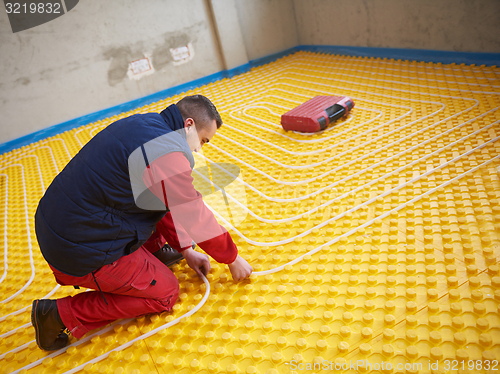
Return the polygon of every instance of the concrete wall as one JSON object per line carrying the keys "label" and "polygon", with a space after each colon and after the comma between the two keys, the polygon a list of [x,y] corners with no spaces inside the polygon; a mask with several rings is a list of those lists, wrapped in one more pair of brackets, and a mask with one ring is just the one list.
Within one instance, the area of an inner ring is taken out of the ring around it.
{"label": "concrete wall", "polygon": [[500,0],[494,0],[315,0],[294,0],[300,44],[333,45],[422,49],[470,52],[500,52]]}
{"label": "concrete wall", "polygon": [[[48,23],[13,34],[6,13],[0,4],[0,130],[0,144],[53,125],[157,92],[176,85],[244,64],[253,59],[282,51],[299,44],[293,2],[289,0],[124,0],[117,1],[82,0],[70,12]],[[174,65],[170,49],[188,44],[192,45],[194,56],[191,61],[178,65]],[[130,78],[129,62],[149,56],[154,71]]]}
{"label": "concrete wall", "polygon": [[224,64],[224,69],[229,70],[248,63],[248,57],[242,33],[234,0],[210,0],[210,4],[212,11],[214,27],[216,31],[220,47],[221,54]]}
{"label": "concrete wall", "polygon": [[236,0],[236,7],[248,57],[251,60],[270,55],[293,47],[299,44],[299,37],[295,17],[294,1],[289,0]]}
{"label": "concrete wall", "polygon": [[[211,19],[209,6],[205,0],[147,0],[122,0],[118,1],[83,0],[70,12],[46,24],[13,34],[10,28],[6,13],[0,4],[0,128],[0,143],[4,142],[65,121],[157,92],[172,86],[196,79],[223,70],[223,65]],[[155,70],[153,74],[144,76],[138,80],[129,78],[127,74],[129,63],[149,55]],[[175,66],[169,49],[192,43],[194,56],[191,61]]]}

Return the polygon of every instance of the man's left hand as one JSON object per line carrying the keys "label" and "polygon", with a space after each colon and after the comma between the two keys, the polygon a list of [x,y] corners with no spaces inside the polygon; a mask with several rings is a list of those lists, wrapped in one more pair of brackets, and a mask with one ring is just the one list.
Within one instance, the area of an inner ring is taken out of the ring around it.
{"label": "man's left hand", "polygon": [[197,273],[200,278],[202,278],[202,275],[207,275],[211,268],[210,261],[208,255],[198,252],[191,248],[188,248],[182,252],[183,255],[188,265]]}

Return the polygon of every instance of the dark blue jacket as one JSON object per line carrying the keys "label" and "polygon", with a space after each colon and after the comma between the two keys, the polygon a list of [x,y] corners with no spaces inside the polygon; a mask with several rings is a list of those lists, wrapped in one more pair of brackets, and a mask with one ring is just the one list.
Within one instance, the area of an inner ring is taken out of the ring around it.
{"label": "dark blue jacket", "polygon": [[159,114],[155,113],[136,115],[122,119],[110,125],[92,138],[55,178],[40,201],[35,217],[35,230],[42,254],[48,263],[60,271],[75,276],[84,276],[136,250],[147,240],[154,230],[157,223],[167,212],[167,207],[145,187],[142,178],[146,166],[160,156],[172,152],[183,152],[193,168],[194,160],[183,130],[183,119],[176,105],[171,105]]}

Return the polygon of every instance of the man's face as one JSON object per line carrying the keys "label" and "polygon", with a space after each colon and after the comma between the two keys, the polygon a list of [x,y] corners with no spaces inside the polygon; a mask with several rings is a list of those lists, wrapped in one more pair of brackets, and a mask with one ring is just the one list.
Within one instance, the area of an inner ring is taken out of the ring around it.
{"label": "man's face", "polygon": [[212,139],[215,134],[217,130],[217,125],[214,119],[210,125],[199,128],[196,126],[194,120],[191,118],[187,118],[184,122],[187,140],[190,148],[193,152],[199,152],[204,144],[208,143]]}

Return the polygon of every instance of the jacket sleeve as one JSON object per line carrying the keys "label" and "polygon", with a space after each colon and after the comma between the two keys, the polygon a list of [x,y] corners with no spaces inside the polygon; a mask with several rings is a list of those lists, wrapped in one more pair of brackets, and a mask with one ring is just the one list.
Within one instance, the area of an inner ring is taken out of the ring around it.
{"label": "jacket sleeve", "polygon": [[[173,248],[179,252],[191,247],[192,240],[185,230],[179,225],[176,229],[172,217],[171,212],[167,212],[165,216],[157,223],[155,231],[147,241],[143,245],[143,247],[153,254],[160,249],[167,243]],[[184,247],[181,247],[181,242],[190,244]]]}
{"label": "jacket sleeve", "polygon": [[168,206],[170,211],[160,222],[157,226],[161,233],[174,248],[181,251],[191,246],[191,238],[208,254],[218,262],[228,264],[234,262],[238,253],[236,246],[227,230],[217,222],[212,212],[205,206],[201,194],[194,188],[193,183],[192,171],[188,159],[180,152],[173,152],[160,157],[150,164],[143,174],[143,179],[147,187]]}
{"label": "jacket sleeve", "polygon": [[158,229],[158,224],[157,227],[155,231],[143,245],[143,247],[147,250],[152,253],[156,252],[163,247],[166,241],[163,236]]}
{"label": "jacket sleeve", "polygon": [[[156,227],[157,231],[164,237],[166,241],[171,247],[180,252],[184,251],[186,249],[191,247],[192,241],[191,237],[189,235],[179,223],[176,228],[171,212],[167,212],[167,214],[158,223]],[[181,247],[181,243],[185,245]],[[189,243],[188,245],[185,244]]]}

